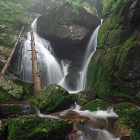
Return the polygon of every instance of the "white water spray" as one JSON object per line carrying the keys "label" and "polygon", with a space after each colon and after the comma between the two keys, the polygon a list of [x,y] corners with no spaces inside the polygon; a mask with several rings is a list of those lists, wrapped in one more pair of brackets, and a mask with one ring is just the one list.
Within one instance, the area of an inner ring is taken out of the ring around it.
{"label": "white water spray", "polygon": [[[77,112],[77,117],[80,116],[84,116],[90,119],[91,122],[95,122],[101,120],[99,121],[104,123],[104,129],[99,129],[95,127],[90,125],[87,123],[85,124],[77,123],[73,124],[78,128],[78,132],[75,133],[78,133],[76,138],[74,139],[77,140],[120,140],[120,138],[116,138],[110,133],[106,130],[108,125],[108,118],[116,118],[116,120],[119,116],[113,111],[113,106],[110,110],[110,108],[104,111],[102,110],[94,111],[84,110],[84,111],[79,109],[81,109],[81,106],[80,106],[76,104],[75,105],[74,109],[72,106],[71,108],[60,113],[60,118],[66,116],[66,114],[67,114],[69,110],[73,110],[73,111]],[[75,135],[71,134],[72,137]],[[78,136],[79,133],[79,138]],[[82,134],[83,132],[83,136]]]}
{"label": "white water spray", "polygon": [[[37,20],[36,18],[32,24],[33,32],[34,32],[35,44],[39,66],[39,70],[41,70],[41,76],[43,85],[49,84],[52,83],[58,83],[64,76],[63,77],[62,67],[61,69],[60,65],[53,55],[53,51],[48,42],[37,35]],[[21,65],[22,69],[22,73],[21,76],[23,80],[28,82],[32,83],[32,69],[31,52],[31,45],[30,39],[31,37],[29,31],[27,34],[28,38],[27,39],[24,43],[24,47],[22,53],[22,61]]]}

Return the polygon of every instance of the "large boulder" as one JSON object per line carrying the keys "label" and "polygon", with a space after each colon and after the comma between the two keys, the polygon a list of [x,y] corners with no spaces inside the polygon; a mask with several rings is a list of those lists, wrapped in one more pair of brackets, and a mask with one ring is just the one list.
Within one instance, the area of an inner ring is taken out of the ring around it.
{"label": "large boulder", "polygon": [[38,30],[40,34],[49,38],[54,38],[56,41],[57,39],[67,44],[75,44],[79,43],[93,30],[100,24],[100,19],[95,15],[88,12],[82,7],[77,6],[73,6],[69,3],[67,2],[60,6],[58,8],[46,15],[43,15],[39,17],[37,21],[38,25]]}
{"label": "large boulder", "polygon": [[36,110],[31,106],[28,104],[24,104],[26,103],[22,104],[22,101],[20,104],[16,104],[16,101],[14,105],[14,101],[13,104],[7,104],[9,103],[5,104],[0,104],[0,118],[3,119],[11,118],[19,116],[23,116],[28,115],[26,116],[36,114]]}
{"label": "large boulder", "polygon": [[7,133],[8,131],[8,138],[6,139],[13,140],[24,140],[22,139],[29,140],[62,140],[66,138],[67,134],[71,131],[73,124],[73,122],[68,120],[51,120],[40,118],[36,116],[29,116],[27,117],[21,117],[10,119],[8,123],[8,128]]}
{"label": "large boulder", "polygon": [[63,88],[60,86],[56,84],[52,84],[45,86],[45,87],[36,93],[30,100],[31,103],[33,103],[38,106],[41,111],[41,112],[45,113],[49,113],[51,112],[64,110],[69,108],[71,104],[71,97],[68,92],[69,91],[67,91]]}
{"label": "large boulder", "polygon": [[89,88],[84,89],[86,90],[81,91],[76,94],[76,102],[81,105],[87,104],[89,102],[96,99],[97,98],[97,94],[95,92],[93,88],[87,87]]}
{"label": "large boulder", "polygon": [[26,97],[26,98],[30,96],[32,92],[33,88],[32,84],[29,84],[25,82],[21,81],[17,79],[13,79],[16,77],[13,78],[11,75],[11,77],[4,75],[0,75],[0,101],[6,101],[14,99],[17,99],[15,100],[23,98],[25,95]]}

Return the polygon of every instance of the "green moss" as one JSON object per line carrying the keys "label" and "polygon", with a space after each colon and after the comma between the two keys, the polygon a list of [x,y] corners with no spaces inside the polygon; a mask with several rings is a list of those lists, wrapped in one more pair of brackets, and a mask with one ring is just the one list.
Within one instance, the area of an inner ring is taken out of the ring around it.
{"label": "green moss", "polygon": [[82,108],[86,110],[93,111],[102,110],[106,110],[107,108],[107,103],[101,100],[95,100],[93,101],[92,101],[83,106]]}
{"label": "green moss", "polygon": [[71,97],[68,92],[69,91],[67,91],[63,88],[58,85],[54,84],[49,84],[51,85],[48,85],[43,88],[34,95],[30,100],[30,102],[35,104],[39,107],[41,111],[46,113],[47,112],[59,111],[65,109],[69,108],[71,104]]}
{"label": "green moss", "polygon": [[0,91],[0,102],[5,101],[9,101],[15,98],[11,95],[7,93]]}
{"label": "green moss", "polygon": [[40,140],[52,140],[50,139],[56,140],[60,140],[65,138],[66,136],[71,130],[73,123],[72,121],[62,120],[55,121],[51,120],[48,120],[34,116],[31,116],[27,117],[22,117],[9,120],[9,125],[8,129],[9,131],[8,140],[25,140],[29,139]]}
{"label": "green moss", "polygon": [[116,122],[122,125],[124,125],[129,129],[131,130],[131,134],[130,135],[131,139],[136,140],[140,139],[139,131],[140,129],[140,121],[139,123],[140,115],[140,110],[139,110],[133,105],[129,103],[123,103],[119,104],[114,108],[116,113],[120,116],[119,120]]}
{"label": "green moss", "polygon": [[81,105],[83,105],[91,101],[96,99],[97,98],[97,94],[95,92],[93,88],[87,87],[89,88],[87,88],[84,90],[77,93],[75,98],[77,103]]}
{"label": "green moss", "polygon": [[101,64],[101,62],[100,58],[97,62],[93,62],[93,60],[91,60],[88,66],[87,79],[87,86],[90,87],[94,87],[94,86],[98,79],[97,78],[97,74],[100,68],[101,69],[100,65],[101,66],[100,62]]}
{"label": "green moss", "polygon": [[132,98],[132,96],[127,94],[128,93],[124,93],[120,91],[116,90],[113,94],[113,96],[120,97],[128,98]]}

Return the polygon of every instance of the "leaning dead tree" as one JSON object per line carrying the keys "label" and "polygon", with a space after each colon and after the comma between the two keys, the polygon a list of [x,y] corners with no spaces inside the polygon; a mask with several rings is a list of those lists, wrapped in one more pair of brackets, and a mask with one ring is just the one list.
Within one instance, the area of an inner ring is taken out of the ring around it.
{"label": "leaning dead tree", "polygon": [[10,63],[11,59],[13,55],[17,45],[21,35],[24,28],[23,26],[18,37],[12,50],[3,68],[1,72],[1,74],[5,74],[6,71]]}
{"label": "leaning dead tree", "polygon": [[32,73],[33,77],[34,89],[34,93],[35,93],[41,89],[41,85],[40,72],[38,69],[37,53],[37,52],[35,48],[35,45],[34,36],[32,28],[30,29],[31,39],[31,45],[32,59]]}

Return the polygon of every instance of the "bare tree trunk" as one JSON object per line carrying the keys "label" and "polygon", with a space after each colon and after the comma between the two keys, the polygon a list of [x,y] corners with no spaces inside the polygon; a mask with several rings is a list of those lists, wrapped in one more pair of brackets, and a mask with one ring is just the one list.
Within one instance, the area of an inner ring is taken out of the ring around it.
{"label": "bare tree trunk", "polygon": [[41,89],[41,84],[40,75],[40,71],[38,69],[38,65],[37,56],[36,52],[37,53],[35,49],[35,45],[33,32],[32,27],[30,31],[31,35],[31,44],[32,58],[32,71],[33,77],[34,89],[34,93],[35,93]]}
{"label": "bare tree trunk", "polygon": [[13,48],[4,66],[1,72],[1,74],[5,74],[6,71],[8,67],[10,62],[15,50],[20,37],[24,28],[23,26],[19,35]]}

